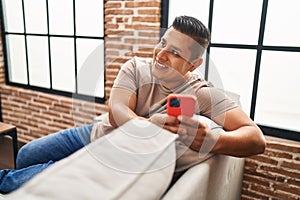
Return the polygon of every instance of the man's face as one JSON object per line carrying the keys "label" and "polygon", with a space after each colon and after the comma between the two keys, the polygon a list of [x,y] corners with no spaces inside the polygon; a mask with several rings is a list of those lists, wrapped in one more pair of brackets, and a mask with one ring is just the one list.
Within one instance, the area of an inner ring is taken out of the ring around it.
{"label": "man's face", "polygon": [[181,80],[186,76],[187,72],[191,71],[195,69],[190,59],[192,54],[191,50],[189,48],[196,42],[192,38],[178,31],[171,27],[166,32],[159,43],[157,45],[154,50],[152,71],[153,75],[162,81],[169,82],[175,82]]}

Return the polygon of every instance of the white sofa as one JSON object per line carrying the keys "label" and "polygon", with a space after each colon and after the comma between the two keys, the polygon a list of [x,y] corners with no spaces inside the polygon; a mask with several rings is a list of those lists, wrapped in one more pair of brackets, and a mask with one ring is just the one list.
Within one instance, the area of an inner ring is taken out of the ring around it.
{"label": "white sofa", "polygon": [[[117,130],[106,137],[101,138],[92,143],[68,157],[56,163],[35,177],[18,190],[10,194],[4,196],[5,199],[24,200],[46,200],[68,199],[72,200],[103,199],[127,199],[132,200],[136,199],[151,200],[157,199],[172,200],[206,200],[236,200],[240,199],[244,163],[244,159],[221,155],[216,155],[191,168],[183,174],[177,182],[167,191],[175,166],[175,141],[177,136],[166,131],[144,120],[139,120],[139,122],[129,123],[128,127],[131,135],[126,134],[122,134],[126,128],[122,127],[122,130]],[[145,133],[145,131],[151,134],[154,132],[159,133],[149,137]],[[144,138],[136,138],[136,136],[140,136],[142,131]],[[136,126],[141,121],[145,124]],[[143,171],[147,173],[135,173]],[[115,145],[121,143],[120,147]],[[150,156],[147,154],[150,149]],[[132,123],[135,128],[133,130]]]}
{"label": "white sofa", "polygon": [[189,169],[173,186],[166,194],[163,199],[166,200],[233,200],[237,200],[241,199],[242,181],[243,177],[244,163],[244,158],[238,158],[229,156],[219,155],[215,155],[207,160]]}
{"label": "white sofa", "polygon": [[[205,161],[189,169],[165,194],[161,199],[166,200],[237,200],[241,199],[242,180],[243,176],[244,159],[231,157],[229,156],[218,155],[212,157]],[[0,194],[0,199],[18,199],[23,196],[23,199],[37,200],[44,199],[54,199],[60,195],[56,194],[54,198],[47,194],[37,193],[39,191],[34,191],[34,188],[25,186],[25,189],[22,189],[12,194],[12,196],[8,195],[1,198]],[[86,184],[81,186],[77,185],[72,190],[80,190],[84,192]],[[75,200],[86,200],[79,196],[75,197],[71,195],[70,199]],[[101,199],[101,194],[94,193],[94,198],[88,198],[91,199]],[[49,184],[48,193],[51,194],[56,193]],[[33,185],[33,187],[39,188],[36,181]],[[147,198],[143,198],[142,194],[138,199],[149,199]],[[47,179],[47,173],[42,177]],[[46,198],[40,198],[42,194]],[[69,198],[60,198],[65,200]]]}

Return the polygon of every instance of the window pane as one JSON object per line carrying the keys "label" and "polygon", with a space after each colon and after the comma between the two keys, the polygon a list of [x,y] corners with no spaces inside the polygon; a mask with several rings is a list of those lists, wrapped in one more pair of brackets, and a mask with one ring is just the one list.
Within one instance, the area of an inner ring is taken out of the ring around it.
{"label": "window pane", "polygon": [[[210,0],[187,0],[181,1],[183,0],[177,1],[172,0],[170,1],[169,2],[169,20],[168,24],[171,25],[176,16],[185,15],[193,16],[194,17],[198,19],[207,27],[208,27],[209,6],[209,4]],[[198,5],[200,4],[201,6]]]}
{"label": "window pane", "polygon": [[299,68],[300,58],[300,52],[286,52],[264,51],[262,55],[262,59],[257,99],[255,117],[255,121],[260,124],[270,126],[293,130],[300,131],[300,96],[299,89],[300,81],[299,76],[300,72]]}
{"label": "window pane", "polygon": [[51,37],[50,39],[51,49],[51,56],[52,78],[52,85],[53,89],[66,91],[71,92],[75,92],[75,69],[74,46],[74,39],[66,38]]}
{"label": "window pane", "polygon": [[36,0],[25,0],[24,3],[25,11],[26,31],[28,33],[35,33],[46,34],[47,32],[47,26],[46,5],[46,1]]}
{"label": "window pane", "polygon": [[34,36],[28,36],[27,38],[28,56],[29,74],[30,84],[34,86],[46,87],[49,88],[50,86],[49,61],[48,42],[48,38],[46,37]]}
{"label": "window pane", "polygon": [[50,34],[60,34],[73,35],[74,33],[73,9],[73,0],[52,0],[47,2],[49,2],[49,30]]}
{"label": "window pane", "polygon": [[77,39],[77,67],[78,89],[78,93],[88,95],[100,97],[104,97],[104,44],[103,40],[87,39]]}
{"label": "window pane", "polygon": [[16,0],[3,0],[4,18],[5,26],[5,30],[8,32],[19,32],[23,33],[24,32],[23,17],[22,5],[22,1]]}
{"label": "window pane", "polygon": [[103,37],[103,5],[102,1],[96,0],[89,0],[88,3],[84,0],[76,0],[76,35],[91,36]]}
{"label": "window pane", "polygon": [[7,43],[8,57],[9,76],[9,80],[12,82],[27,84],[27,74],[26,63],[25,44],[25,40],[24,36],[14,35],[8,35],[6,38]]}
{"label": "window pane", "polygon": [[289,46],[300,46],[300,28],[299,24],[300,14],[299,10],[300,6],[300,0],[288,0],[284,1],[268,1],[268,9],[266,21],[266,25],[264,39],[264,45]]}
{"label": "window pane", "polygon": [[208,79],[213,83],[216,87],[221,88],[227,91],[235,93],[240,96],[240,100],[243,110],[250,115],[250,111],[251,103],[253,82],[254,78],[254,74],[256,58],[256,50],[235,49],[221,48],[211,48],[210,56],[209,75]]}
{"label": "window pane", "polygon": [[217,43],[222,43],[245,44],[251,44],[256,45],[258,42],[259,31],[261,14],[262,6],[263,1],[259,0],[225,0],[215,0],[214,3],[213,19],[212,34],[212,42]]}

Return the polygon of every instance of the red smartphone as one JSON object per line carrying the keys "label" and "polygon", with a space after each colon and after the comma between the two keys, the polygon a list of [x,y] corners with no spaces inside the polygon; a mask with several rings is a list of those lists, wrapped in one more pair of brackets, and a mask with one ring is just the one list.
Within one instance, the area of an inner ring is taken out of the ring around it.
{"label": "red smartphone", "polygon": [[177,116],[182,115],[183,115],[191,117],[194,115],[195,105],[196,99],[195,97],[191,95],[175,94],[170,94],[167,98],[167,114],[170,115],[177,117]]}

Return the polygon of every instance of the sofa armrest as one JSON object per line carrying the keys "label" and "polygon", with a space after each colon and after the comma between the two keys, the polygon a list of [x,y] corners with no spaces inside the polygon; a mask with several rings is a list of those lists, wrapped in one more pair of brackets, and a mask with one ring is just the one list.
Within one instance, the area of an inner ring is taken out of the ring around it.
{"label": "sofa armrest", "polygon": [[241,195],[242,183],[244,164],[244,159],[229,156],[219,155],[215,155],[209,159],[191,168],[186,172],[183,175],[168,191],[163,198],[165,200],[183,199],[196,200],[205,200],[203,199],[212,200],[232,200],[236,200],[240,199]]}

